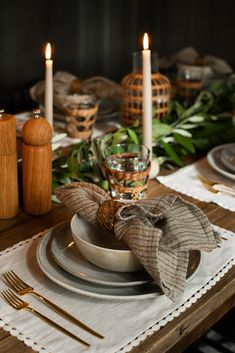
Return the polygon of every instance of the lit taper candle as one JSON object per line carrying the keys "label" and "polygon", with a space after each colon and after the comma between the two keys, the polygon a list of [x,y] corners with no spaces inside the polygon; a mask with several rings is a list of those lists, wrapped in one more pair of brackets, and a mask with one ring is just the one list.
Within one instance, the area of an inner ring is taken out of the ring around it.
{"label": "lit taper candle", "polygon": [[53,61],[51,58],[51,46],[48,42],[46,47],[45,54],[45,117],[52,127],[53,127]]}
{"label": "lit taper candle", "polygon": [[145,33],[143,39],[143,49],[142,53],[143,65],[143,119],[142,123],[143,129],[143,144],[150,149],[150,159],[152,159],[152,94],[151,71],[151,52],[149,49],[149,42],[147,33]]}

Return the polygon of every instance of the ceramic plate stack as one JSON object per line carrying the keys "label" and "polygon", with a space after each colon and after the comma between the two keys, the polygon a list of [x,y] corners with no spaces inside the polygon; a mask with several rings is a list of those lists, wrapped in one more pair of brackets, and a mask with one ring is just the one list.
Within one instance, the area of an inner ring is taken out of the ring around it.
{"label": "ceramic plate stack", "polygon": [[145,271],[133,272],[113,272],[95,266],[85,259],[79,251],[73,240],[70,228],[70,224],[67,223],[56,227],[46,233],[39,244],[37,251],[37,260],[40,267],[46,276],[59,285],[77,293],[93,297],[105,299],[126,299],[142,299],[154,297],[160,295],[160,291],[152,282],[150,277]]}
{"label": "ceramic plate stack", "polygon": [[222,145],[216,147],[209,152],[207,156],[208,163],[209,163],[211,167],[219,173],[225,176],[230,179],[235,180],[235,143],[231,143],[229,144]]}
{"label": "ceramic plate stack", "polygon": [[[37,260],[40,267],[46,276],[59,285],[73,292],[91,297],[105,299],[120,300],[126,300],[154,298],[162,293],[152,280],[145,270],[133,272],[116,272],[103,269],[91,263],[85,259],[74,242],[71,231],[70,224],[66,222],[57,226],[52,229],[47,231],[39,243],[37,250]],[[200,254],[198,251],[196,258],[197,263],[193,271],[195,275],[195,269],[199,268]],[[188,270],[190,271],[190,265]]]}

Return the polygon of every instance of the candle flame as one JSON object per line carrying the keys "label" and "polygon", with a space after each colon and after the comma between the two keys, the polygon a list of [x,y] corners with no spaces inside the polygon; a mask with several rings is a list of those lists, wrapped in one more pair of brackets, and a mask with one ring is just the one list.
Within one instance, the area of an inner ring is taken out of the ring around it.
{"label": "candle flame", "polygon": [[48,42],[46,47],[45,54],[45,58],[49,60],[51,59],[51,44],[49,43]]}
{"label": "candle flame", "polygon": [[148,35],[149,34],[145,33],[143,39],[143,47],[145,50],[149,48],[149,40]]}

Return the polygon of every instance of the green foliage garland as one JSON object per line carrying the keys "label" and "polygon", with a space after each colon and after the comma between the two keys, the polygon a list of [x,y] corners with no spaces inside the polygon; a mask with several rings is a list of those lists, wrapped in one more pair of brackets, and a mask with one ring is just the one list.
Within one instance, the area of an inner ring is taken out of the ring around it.
{"label": "green foliage garland", "polygon": [[[209,90],[201,92],[191,107],[186,108],[176,100],[171,100],[168,115],[162,120],[153,119],[153,156],[157,159],[159,164],[167,167],[171,167],[175,165],[183,167],[183,157],[202,151],[206,152],[214,146],[222,143],[231,142],[235,142],[235,129],[234,118],[232,114],[235,106],[235,77],[231,76],[228,80],[223,80],[212,85]],[[142,138],[140,125],[138,123],[131,128],[120,128],[117,132],[107,134],[98,138],[80,142],[72,147],[67,156],[58,156],[53,163],[53,189],[64,183],[68,183],[72,181],[87,181],[97,184],[107,191],[108,187],[105,173],[102,166],[105,156],[105,151],[108,146],[120,143],[141,143]]]}

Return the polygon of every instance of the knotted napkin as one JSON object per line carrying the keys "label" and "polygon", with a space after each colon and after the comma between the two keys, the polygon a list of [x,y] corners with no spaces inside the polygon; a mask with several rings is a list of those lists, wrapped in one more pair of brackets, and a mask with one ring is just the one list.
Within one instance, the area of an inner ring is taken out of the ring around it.
{"label": "knotted napkin", "polygon": [[202,250],[208,252],[216,248],[220,241],[219,237],[213,230],[207,218],[199,208],[175,195],[171,194],[163,196],[123,204],[118,202],[114,202],[106,192],[97,186],[93,184],[82,182],[77,182],[59,187],[56,191],[57,197],[74,212],[77,213],[89,222],[113,231],[117,239],[127,244],[154,280],[168,297],[173,300],[184,291],[190,250]]}

